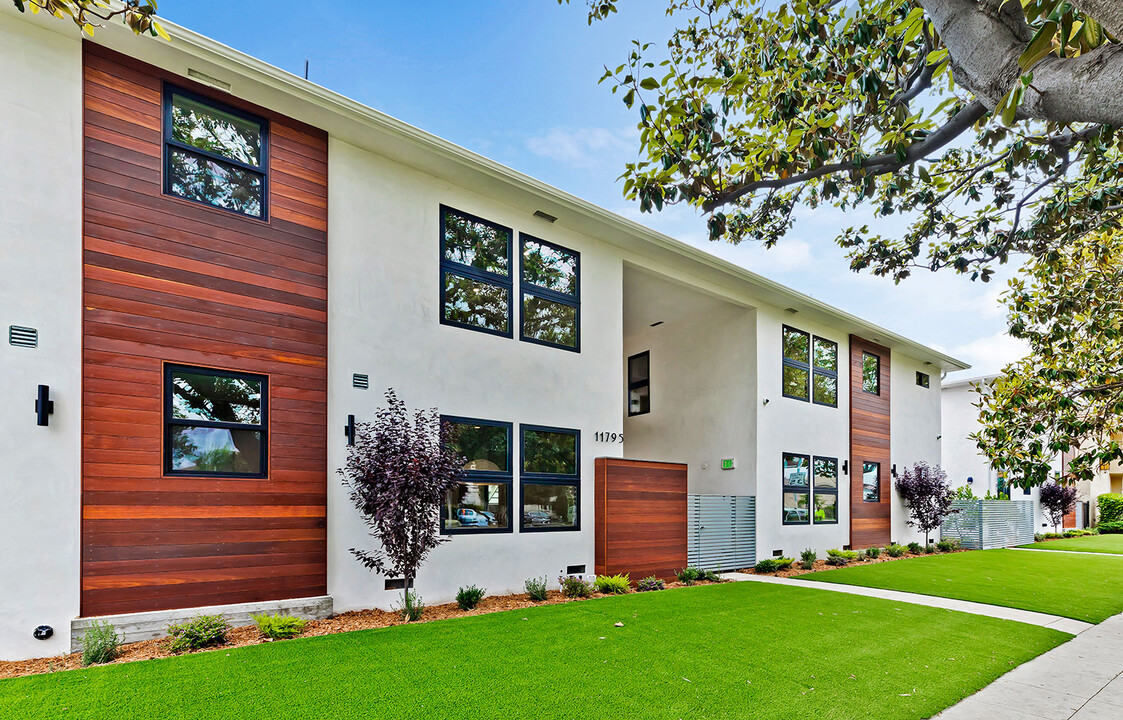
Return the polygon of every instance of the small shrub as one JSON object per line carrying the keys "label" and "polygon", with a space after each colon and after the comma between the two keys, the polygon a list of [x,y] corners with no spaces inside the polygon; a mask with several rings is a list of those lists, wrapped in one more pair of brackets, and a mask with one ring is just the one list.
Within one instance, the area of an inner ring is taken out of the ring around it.
{"label": "small shrub", "polygon": [[1064,537],[1067,538],[1079,537],[1083,535],[1082,531],[1074,529],[1069,529],[1071,530],[1066,530],[1063,534]]}
{"label": "small shrub", "polygon": [[862,562],[866,561],[868,557],[866,549],[860,549],[857,551],[856,558],[855,558],[857,562]]}
{"label": "small shrub", "polygon": [[866,550],[867,558],[873,559],[877,559],[881,552],[881,548],[875,547],[871,547]]}
{"label": "small shrub", "polygon": [[1110,523],[1123,521],[1123,494],[1113,493],[1106,493],[1098,496],[1096,501],[1099,513],[1099,519],[1101,523]]}
{"label": "small shrub", "polygon": [[808,548],[801,552],[801,560],[800,565],[802,569],[809,570],[813,569],[815,560],[817,559],[817,555],[816,551],[810,548]]}
{"label": "small shrub", "polygon": [[1101,534],[1123,534],[1123,521],[1114,521],[1112,522],[1101,522],[1097,527],[1098,532]]}
{"label": "small shrub", "polygon": [[563,595],[570,598],[586,598],[590,597],[593,591],[593,585],[582,577],[571,575],[559,577],[559,582]]}
{"label": "small shrub", "polygon": [[263,636],[273,640],[288,639],[299,635],[306,625],[306,621],[300,618],[284,614],[271,616],[267,614],[251,615],[258,630]]}
{"label": "small shrub", "polygon": [[711,570],[707,570],[702,573],[701,579],[708,582],[717,583],[721,583],[726,581],[720,577],[717,572]]}
{"label": "small shrub", "polygon": [[116,632],[115,626],[108,622],[102,623],[94,619],[81,639],[82,652],[81,665],[86,666],[111,662],[116,658],[121,639]]}
{"label": "small shrub", "polygon": [[540,578],[533,578],[527,579],[524,583],[524,588],[530,600],[537,602],[543,601],[547,599],[547,578],[544,576]]}
{"label": "small shrub", "polygon": [[776,572],[780,569],[776,559],[772,558],[766,558],[757,562],[753,569],[757,573],[771,573]]}
{"label": "small shrub", "polygon": [[596,590],[603,594],[627,594],[630,590],[630,578],[628,574],[607,575],[597,576],[594,585]]}
{"label": "small shrub", "polygon": [[419,620],[423,615],[425,607],[421,597],[415,592],[407,589],[403,594],[401,602],[397,606],[393,608],[406,622],[413,622]]}
{"label": "small shrub", "polygon": [[699,579],[701,575],[701,571],[697,568],[688,566],[677,571],[676,576],[679,581],[685,585],[693,585],[695,581]]}
{"label": "small shrub", "polygon": [[1034,541],[1037,542],[1041,542],[1045,540],[1045,536],[1044,535],[1039,533],[1035,533],[1034,537]]}
{"label": "small shrub", "polygon": [[849,563],[849,559],[843,556],[837,555],[828,555],[826,561],[828,565],[835,566],[844,566]]}
{"label": "small shrub", "polygon": [[899,558],[905,554],[906,548],[896,543],[893,543],[886,547],[886,552],[890,557]]}
{"label": "small shrub", "polygon": [[644,592],[664,590],[666,588],[663,580],[654,576],[649,576],[638,581],[636,588],[638,592]]}
{"label": "small shrub", "polygon": [[1062,534],[1054,532],[1046,532],[1043,536],[1046,540],[1063,538]]}
{"label": "small shrub", "polygon": [[786,570],[790,569],[795,560],[794,558],[781,557],[779,558],[775,558],[776,565],[778,570]]}
{"label": "small shrub", "polygon": [[828,556],[826,561],[829,565],[836,566],[842,566],[846,565],[850,562],[856,560],[858,556],[858,552],[838,549],[830,549],[826,552]]}
{"label": "small shrub", "polygon": [[937,548],[935,544],[930,543],[924,546],[923,550],[925,554],[933,554],[937,552]]}
{"label": "small shrub", "polygon": [[915,554],[921,554],[923,550],[922,546],[917,542],[909,542],[907,546],[910,553]]}
{"label": "small shrub", "polygon": [[464,611],[468,611],[474,609],[485,596],[486,590],[473,585],[465,587],[460,587],[457,594],[456,599],[459,608]]}
{"label": "small shrub", "polygon": [[171,625],[166,629],[171,639],[169,650],[174,653],[190,651],[224,644],[229,627],[228,622],[220,615],[199,615],[186,622]]}
{"label": "small shrub", "polygon": [[936,547],[939,551],[944,553],[951,552],[955,549],[955,543],[950,540],[942,539],[936,543]]}

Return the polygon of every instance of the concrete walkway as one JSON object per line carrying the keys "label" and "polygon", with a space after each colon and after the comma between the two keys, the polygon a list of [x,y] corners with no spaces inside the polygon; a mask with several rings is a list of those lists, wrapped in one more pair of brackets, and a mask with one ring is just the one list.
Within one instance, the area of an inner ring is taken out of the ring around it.
{"label": "concrete walkway", "polygon": [[1041,613],[987,604],[913,593],[832,583],[803,581],[787,578],[734,572],[721,574],[723,578],[736,581],[747,581],[777,584],[860,595],[945,609],[1026,623],[1051,628],[1076,635],[1096,626],[1078,620]]}
{"label": "concrete walkway", "polygon": [[1008,549],[1023,551],[1073,554],[1078,555],[1086,555],[1110,557],[1123,558],[1123,554],[1115,553],[1092,552],[1088,551],[1058,550],[1038,548],[1013,547]]}
{"label": "concrete walkway", "polygon": [[1016,668],[973,695],[935,716],[941,720],[1118,720],[1123,717],[1123,615],[1117,615],[1084,632],[1072,640]]}

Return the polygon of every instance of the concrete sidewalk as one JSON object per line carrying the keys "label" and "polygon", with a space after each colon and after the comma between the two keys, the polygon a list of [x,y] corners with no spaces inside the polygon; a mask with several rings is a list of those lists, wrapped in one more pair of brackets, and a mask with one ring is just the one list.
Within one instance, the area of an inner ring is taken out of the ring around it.
{"label": "concrete sidewalk", "polygon": [[1072,640],[1014,669],[977,693],[935,716],[941,720],[1118,720],[1123,719],[1123,615],[1117,615],[1082,633]]}
{"label": "concrete sidewalk", "polygon": [[1123,554],[1084,551],[1037,548],[1019,547],[1008,548],[1009,549],[1022,551],[1037,552],[1062,553],[1080,555],[1088,555],[1104,557],[1110,557],[1123,558]]}
{"label": "concrete sidewalk", "polygon": [[1012,608],[907,592],[823,582],[802,581],[788,578],[732,572],[721,574],[723,578],[736,581],[747,581],[796,586],[806,588],[860,595],[951,610],[1047,627],[1076,635],[1095,627],[1091,624],[1069,618]]}

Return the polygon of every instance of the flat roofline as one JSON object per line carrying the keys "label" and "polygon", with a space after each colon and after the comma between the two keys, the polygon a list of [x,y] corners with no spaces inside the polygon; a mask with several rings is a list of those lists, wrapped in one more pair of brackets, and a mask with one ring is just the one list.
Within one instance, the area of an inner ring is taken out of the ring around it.
{"label": "flat roofline", "polygon": [[[172,39],[169,46],[186,54],[217,65],[267,87],[410,144],[427,156],[431,163],[451,162],[472,173],[479,173],[505,185],[512,186],[540,197],[555,207],[561,207],[601,227],[597,236],[610,244],[613,233],[622,233],[643,243],[665,250],[698,267],[711,269],[737,281],[842,322],[855,332],[923,361],[928,361],[946,371],[969,370],[969,364],[729,262],[679,240],[659,232],[383,113],[352,99],[172,22],[160,19]],[[98,29],[91,40],[139,59],[159,64],[150,57],[160,53],[169,43],[155,38],[137,37],[119,22]],[[37,19],[7,6],[6,11],[48,29],[73,36],[77,31],[73,24],[53,18]],[[372,141],[368,148],[382,154],[376,142]],[[427,171],[440,175],[430,166]]]}

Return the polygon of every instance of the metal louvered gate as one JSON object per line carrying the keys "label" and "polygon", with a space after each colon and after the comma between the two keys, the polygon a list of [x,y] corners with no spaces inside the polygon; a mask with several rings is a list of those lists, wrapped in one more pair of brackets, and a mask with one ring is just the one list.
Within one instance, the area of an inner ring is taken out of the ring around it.
{"label": "metal louvered gate", "polygon": [[960,500],[952,502],[952,508],[958,511],[944,519],[939,536],[944,539],[957,539],[965,549],[992,549],[1032,543],[1034,535],[1034,510],[1032,501],[988,500]]}
{"label": "metal louvered gate", "polygon": [[708,495],[688,494],[687,499],[688,521],[688,541],[687,556],[690,565],[706,570],[720,571],[741,569],[754,566],[756,559],[755,496]]}

